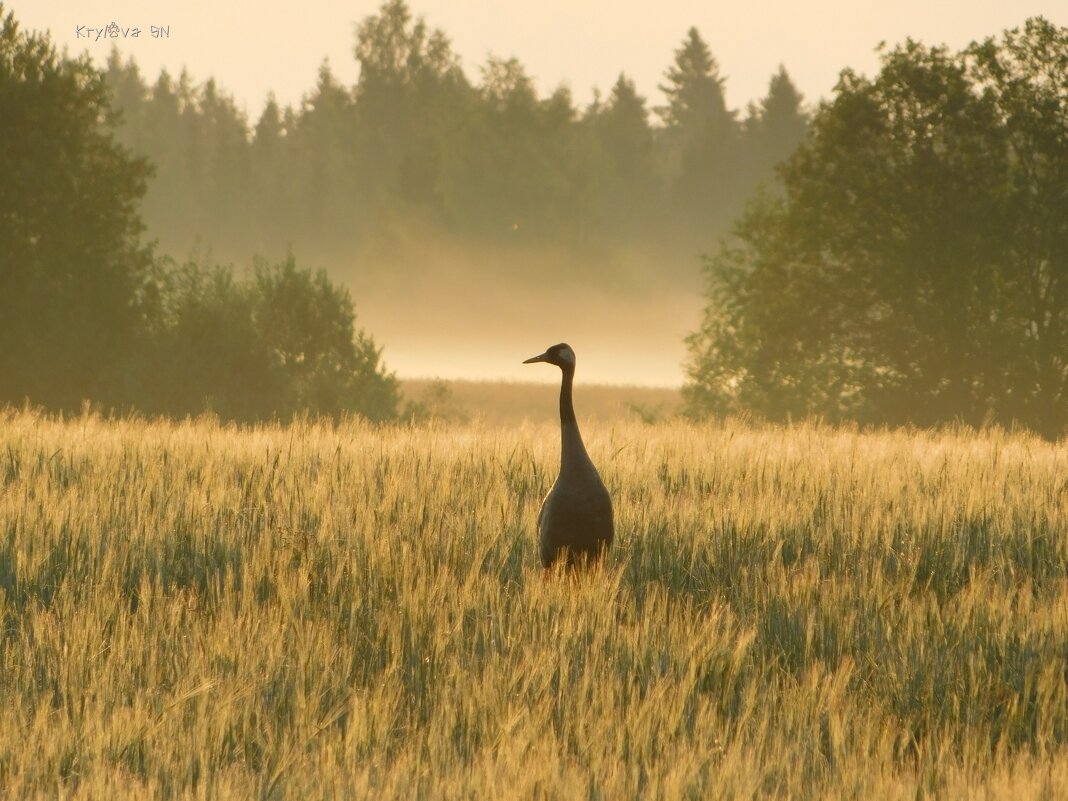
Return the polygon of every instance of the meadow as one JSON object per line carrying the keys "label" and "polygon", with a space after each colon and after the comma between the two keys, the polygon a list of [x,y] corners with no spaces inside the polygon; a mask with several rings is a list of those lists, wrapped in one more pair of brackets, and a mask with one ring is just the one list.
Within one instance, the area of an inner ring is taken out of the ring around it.
{"label": "meadow", "polygon": [[24,410],[0,412],[0,792],[2,798],[433,799],[1068,798],[1068,447],[1005,431],[867,432],[805,424],[784,427],[604,419],[585,425],[586,442],[615,500],[618,540],[603,568],[577,577],[542,574],[535,555],[535,518],[558,465],[558,430],[554,422],[375,427],[358,421],[232,428],[207,419],[175,423],[82,417],[62,420]]}

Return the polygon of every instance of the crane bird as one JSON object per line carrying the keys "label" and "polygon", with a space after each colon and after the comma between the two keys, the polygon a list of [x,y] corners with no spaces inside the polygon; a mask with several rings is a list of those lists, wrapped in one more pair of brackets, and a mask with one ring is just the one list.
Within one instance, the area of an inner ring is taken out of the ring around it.
{"label": "crane bird", "polygon": [[543,362],[560,367],[562,374],[559,406],[561,425],[561,458],[559,475],[543,501],[538,520],[540,558],[544,568],[551,568],[558,559],[563,558],[569,568],[599,560],[612,542],[614,534],[613,513],[610,496],[583,444],[574,410],[572,395],[576,356],[569,344],[561,343],[550,347],[543,353],[525,360],[524,364]]}

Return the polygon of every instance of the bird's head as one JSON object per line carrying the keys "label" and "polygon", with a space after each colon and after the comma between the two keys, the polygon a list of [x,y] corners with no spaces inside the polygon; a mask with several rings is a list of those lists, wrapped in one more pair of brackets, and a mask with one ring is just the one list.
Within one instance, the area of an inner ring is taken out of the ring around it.
{"label": "bird's head", "polygon": [[576,362],[576,357],[574,352],[570,346],[565,343],[560,343],[550,347],[542,354],[524,360],[524,364],[543,362],[555,365],[563,369],[574,369]]}

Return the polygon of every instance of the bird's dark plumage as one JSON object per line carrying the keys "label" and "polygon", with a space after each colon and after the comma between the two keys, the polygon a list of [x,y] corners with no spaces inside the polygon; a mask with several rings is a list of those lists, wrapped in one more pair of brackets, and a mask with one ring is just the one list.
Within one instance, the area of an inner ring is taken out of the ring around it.
{"label": "bird's dark plumage", "polygon": [[551,346],[541,355],[527,359],[525,363],[544,362],[558,366],[562,371],[560,402],[561,434],[561,456],[560,473],[543,502],[538,520],[540,557],[543,566],[548,569],[563,557],[569,567],[600,559],[613,540],[614,528],[611,499],[583,444],[574,411],[572,396],[573,381],[576,361],[574,352],[566,343]]}

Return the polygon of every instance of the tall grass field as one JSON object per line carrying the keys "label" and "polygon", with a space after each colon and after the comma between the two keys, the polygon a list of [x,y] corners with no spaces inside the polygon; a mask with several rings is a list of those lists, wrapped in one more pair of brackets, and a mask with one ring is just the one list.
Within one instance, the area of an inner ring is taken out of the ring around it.
{"label": "tall grass field", "polygon": [[0,797],[16,799],[909,799],[924,798],[1043,799],[1068,798],[1068,446],[1001,431],[869,432],[824,427],[586,421],[584,438],[615,500],[617,541],[603,568],[579,576],[543,575],[536,558],[535,517],[559,463],[557,424],[374,427],[360,422],[236,428],[205,419],[183,423],[48,418],[27,410],[0,414]]}

